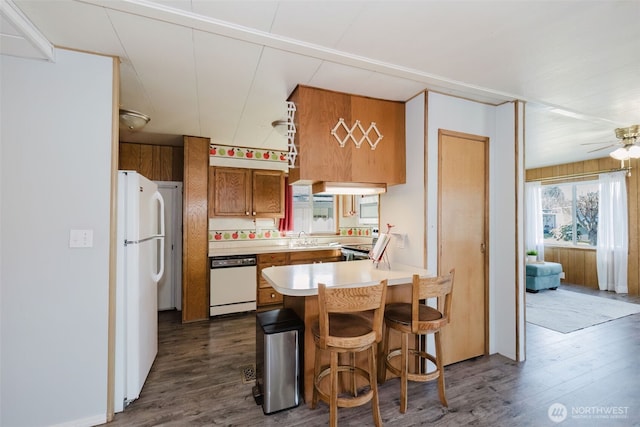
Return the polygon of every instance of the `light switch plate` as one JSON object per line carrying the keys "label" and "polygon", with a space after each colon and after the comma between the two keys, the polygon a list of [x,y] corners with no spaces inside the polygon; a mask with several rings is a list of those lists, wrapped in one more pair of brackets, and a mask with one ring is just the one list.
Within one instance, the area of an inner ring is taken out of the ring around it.
{"label": "light switch plate", "polygon": [[78,248],[93,247],[93,230],[89,229],[81,230],[72,229],[70,232],[69,248]]}

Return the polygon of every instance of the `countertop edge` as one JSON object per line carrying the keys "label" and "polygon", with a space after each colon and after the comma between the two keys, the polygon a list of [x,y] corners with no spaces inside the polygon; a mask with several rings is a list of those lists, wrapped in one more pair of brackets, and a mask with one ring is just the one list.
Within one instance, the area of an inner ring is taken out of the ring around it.
{"label": "countertop edge", "polygon": [[[275,290],[283,295],[296,297],[297,296],[313,296],[317,295],[317,287],[298,288],[284,287],[280,286],[279,282],[270,277],[270,272],[275,271],[298,270],[302,269],[313,270],[318,268],[322,268],[322,264],[303,264],[301,265],[275,266],[266,268],[262,270],[262,276]],[[398,277],[387,278],[388,282],[388,286],[392,286],[411,283],[412,276],[417,273],[422,277],[433,277],[435,275],[429,271],[418,267],[400,264],[395,264],[393,269],[378,269],[384,277],[384,272],[389,272],[389,275]],[[373,266],[370,260],[363,260],[361,261],[353,261],[344,263],[355,269],[364,269],[369,272]],[[377,284],[378,280],[363,281],[340,284],[340,286],[367,286]]]}

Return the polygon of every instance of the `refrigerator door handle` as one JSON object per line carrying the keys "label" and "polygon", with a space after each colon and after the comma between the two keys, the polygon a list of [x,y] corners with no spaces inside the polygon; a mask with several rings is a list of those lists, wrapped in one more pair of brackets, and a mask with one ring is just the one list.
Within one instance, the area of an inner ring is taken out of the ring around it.
{"label": "refrigerator door handle", "polygon": [[162,277],[164,273],[164,256],[165,244],[165,240],[164,236],[159,236],[154,239],[158,239],[160,243],[160,248],[158,256],[159,260],[159,270],[158,272],[153,274],[152,277],[155,282],[159,282]]}
{"label": "refrigerator door handle", "polygon": [[159,208],[159,228],[160,226],[159,235],[161,236],[165,236],[165,207],[164,200],[161,194],[157,191],[153,194],[152,199],[158,202]]}
{"label": "refrigerator door handle", "polygon": [[161,279],[164,273],[164,263],[165,241],[165,207],[164,200],[162,196],[158,190],[152,195],[152,200],[157,201],[159,208],[159,216],[158,220],[159,224],[159,234],[156,238],[160,240],[160,249],[158,254],[159,264],[159,271],[152,276],[154,281],[157,282]]}

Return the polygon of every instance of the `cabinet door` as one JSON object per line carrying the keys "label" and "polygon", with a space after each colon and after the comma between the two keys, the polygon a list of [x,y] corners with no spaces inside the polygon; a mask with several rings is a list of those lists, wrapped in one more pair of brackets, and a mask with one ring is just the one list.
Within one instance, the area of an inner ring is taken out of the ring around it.
{"label": "cabinet door", "polygon": [[[355,96],[351,97],[351,112],[352,120],[360,120],[362,126],[367,130],[374,122],[382,137],[374,151],[366,140],[360,148],[352,150],[352,178],[354,182],[385,183],[389,186],[406,182],[406,165],[404,115],[404,104],[393,101],[389,101]],[[377,135],[373,127],[369,133],[369,139],[375,142]]]}
{"label": "cabinet door", "polygon": [[119,145],[119,164],[118,168],[121,170],[138,170],[140,162],[140,144],[126,143],[121,142]]}
{"label": "cabinet door", "polygon": [[252,215],[259,217],[275,217],[280,218],[284,216],[284,173],[280,171],[262,170],[254,170],[253,173],[252,199],[253,205]]}
{"label": "cabinet door", "polygon": [[257,306],[261,307],[275,304],[279,304],[283,302],[283,296],[274,290],[266,280],[262,276],[262,270],[268,267],[287,264],[287,252],[282,252],[280,253],[271,253],[259,254],[257,257],[258,268],[257,269],[258,280],[257,295]]}
{"label": "cabinet door", "polygon": [[[317,181],[326,181],[347,182],[351,181],[351,146],[341,147],[331,131],[342,117],[349,128],[352,124],[350,113],[350,95],[303,86],[298,86],[289,99],[297,105],[295,117],[297,132],[295,136],[295,142],[298,152],[295,168],[290,169],[289,178],[292,183],[299,182],[307,184]],[[347,134],[343,128],[339,128],[337,132],[340,139],[345,139]]]}
{"label": "cabinet door", "polygon": [[342,217],[352,217],[356,215],[356,195],[340,195],[340,201],[342,208]]}
{"label": "cabinet door", "polygon": [[211,216],[249,216],[252,214],[251,205],[251,170],[238,168],[223,168],[215,167],[213,169],[212,180],[209,184],[213,194],[213,212],[210,211]]}

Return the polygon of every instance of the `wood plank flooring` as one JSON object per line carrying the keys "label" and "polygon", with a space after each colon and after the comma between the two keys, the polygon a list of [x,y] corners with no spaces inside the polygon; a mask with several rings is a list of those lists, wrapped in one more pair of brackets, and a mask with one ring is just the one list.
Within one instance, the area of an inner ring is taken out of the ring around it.
{"label": "wood plank flooring", "polygon": [[[380,386],[380,407],[385,426],[415,426],[424,425],[447,426],[471,425],[482,426],[640,426],[640,313],[568,334],[563,334],[527,323],[527,362],[517,363],[499,355],[485,356],[447,366],[445,370],[449,408],[443,408],[439,403],[436,383],[409,383],[409,406],[406,414],[399,414],[399,379],[390,379]],[[328,424],[328,407],[322,403],[313,411],[304,403],[297,408],[266,416],[252,398],[252,383],[242,383],[241,368],[255,363],[255,313],[215,319],[207,322],[182,324],[179,312],[161,312],[159,324],[159,352],[140,397],[105,426],[320,426]],[[373,425],[369,404],[358,408],[339,409],[339,424],[343,426]],[[563,403],[568,411],[568,418],[560,424],[552,422],[546,412],[553,403]],[[604,296],[638,303],[640,299],[605,294]],[[594,411],[612,411],[623,412],[615,418]]]}

